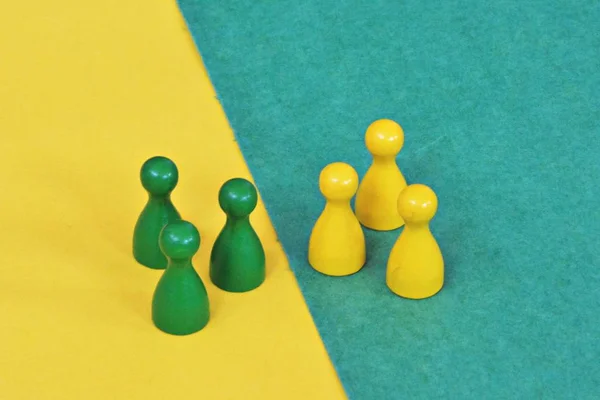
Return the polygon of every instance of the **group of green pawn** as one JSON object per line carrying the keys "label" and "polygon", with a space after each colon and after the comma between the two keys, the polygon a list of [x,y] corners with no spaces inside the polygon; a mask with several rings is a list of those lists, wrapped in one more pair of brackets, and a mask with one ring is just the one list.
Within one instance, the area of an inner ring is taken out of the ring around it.
{"label": "group of green pawn", "polygon": [[[208,324],[210,317],[210,303],[205,285],[192,264],[192,259],[200,247],[200,233],[193,224],[183,219],[171,200],[171,194],[178,182],[179,176],[175,163],[166,157],[159,156],[148,159],[142,166],[140,175],[141,183],[150,196],[137,221],[133,236],[133,254],[138,263],[150,268],[165,270],[157,285],[152,300],[152,319],[157,328],[167,333],[177,335],[187,335],[201,330]],[[257,203],[257,191],[252,183],[242,178],[233,178],[223,184],[218,195],[219,205],[226,215],[226,223],[214,243],[210,257],[209,276],[214,285],[227,292],[246,292],[258,288],[265,280],[265,252],[258,236],[248,220]]]}

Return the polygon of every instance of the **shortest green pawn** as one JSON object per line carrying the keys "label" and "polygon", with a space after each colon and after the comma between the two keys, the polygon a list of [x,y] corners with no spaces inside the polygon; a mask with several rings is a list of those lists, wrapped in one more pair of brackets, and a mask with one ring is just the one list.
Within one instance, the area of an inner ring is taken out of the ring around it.
{"label": "shortest green pawn", "polygon": [[168,264],[158,284],[153,297],[152,306],[152,316],[154,324],[161,330],[167,333],[175,335],[186,335],[199,331],[207,325],[210,316],[208,295],[205,286],[193,266],[191,260],[200,247],[200,235],[195,226],[189,222],[181,220],[167,224],[162,230],[159,239],[160,248],[168,260]]}
{"label": "shortest green pawn", "polygon": [[213,283],[223,290],[231,292],[247,292],[260,286],[265,281],[265,253],[260,240],[250,223],[249,217],[256,206],[258,197],[256,189],[252,183],[242,178],[234,178],[224,183],[219,193],[219,203],[221,208],[227,216],[226,223],[216,240],[211,252],[210,263],[210,276]]}

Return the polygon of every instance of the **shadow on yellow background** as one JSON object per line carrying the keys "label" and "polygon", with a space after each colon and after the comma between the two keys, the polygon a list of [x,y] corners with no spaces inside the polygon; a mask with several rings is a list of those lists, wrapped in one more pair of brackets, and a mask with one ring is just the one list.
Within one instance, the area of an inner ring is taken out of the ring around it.
{"label": "shadow on yellow background", "polygon": [[[268,273],[266,284],[248,294],[226,294],[213,286],[207,276],[208,255],[213,242],[225,219],[217,204],[217,190],[228,177],[250,176],[174,1],[155,0],[126,2],[111,0],[87,2],[67,0],[12,2],[0,6],[0,129],[3,179],[0,215],[2,255],[0,286],[0,345],[0,398],[5,399],[313,399],[341,400],[344,395],[261,202],[252,219],[267,251]],[[136,264],[131,255],[132,229],[147,198],[139,181],[139,169],[145,158],[162,154],[176,161],[181,177],[172,197],[182,216],[197,225],[202,237],[201,249],[194,262],[210,293],[212,319],[205,330],[187,337],[168,336],[153,327],[150,317],[151,296],[161,273]]]}

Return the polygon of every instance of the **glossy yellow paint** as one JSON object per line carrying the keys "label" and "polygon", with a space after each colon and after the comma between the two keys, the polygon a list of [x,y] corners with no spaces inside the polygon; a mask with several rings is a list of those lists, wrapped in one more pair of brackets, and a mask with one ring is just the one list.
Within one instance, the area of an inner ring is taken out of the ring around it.
{"label": "glossy yellow paint", "polygon": [[401,193],[397,202],[398,211],[407,224],[399,237],[392,250],[388,261],[386,279],[388,287],[399,296],[414,299],[421,299],[433,296],[443,288],[444,278],[444,263],[442,254],[436,240],[430,231],[429,224],[437,210],[438,202],[437,197],[433,190],[426,185],[418,184],[408,185]]}
{"label": "glossy yellow paint", "polygon": [[404,222],[397,210],[397,200],[400,192],[408,185],[396,162],[396,158],[404,143],[404,133],[400,125],[394,121],[387,119],[381,119],[372,123],[368,128],[365,135],[365,144],[373,158],[373,162],[361,182],[358,191],[355,205],[357,217],[361,224],[370,229],[381,231],[386,231],[396,229],[402,226]]}
{"label": "glossy yellow paint", "polygon": [[334,276],[343,276],[356,273],[362,268],[366,260],[366,251],[364,234],[360,225],[350,206],[350,201],[357,191],[359,178],[353,167],[345,163],[338,162],[327,165],[321,172],[319,182],[320,189],[326,200],[326,204],[312,231],[309,243],[309,263],[316,270],[324,274]]}

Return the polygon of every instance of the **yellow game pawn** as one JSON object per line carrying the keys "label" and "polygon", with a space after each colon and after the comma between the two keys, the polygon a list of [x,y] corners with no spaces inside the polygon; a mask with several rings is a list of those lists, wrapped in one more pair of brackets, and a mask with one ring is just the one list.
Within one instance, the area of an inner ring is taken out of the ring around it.
{"label": "yellow game pawn", "polygon": [[437,210],[438,202],[436,194],[427,186],[420,184],[408,185],[401,193],[397,202],[398,211],[407,224],[391,251],[387,266],[386,282],[388,287],[396,294],[402,297],[413,299],[421,299],[433,296],[442,289],[444,281],[444,261],[439,247],[436,240],[430,231],[429,224]]}
{"label": "yellow game pawn", "polygon": [[408,184],[396,163],[396,158],[404,143],[404,134],[400,125],[390,119],[381,119],[372,123],[366,131],[365,140],[366,147],[372,155],[373,161],[371,165],[360,184],[356,199],[356,215],[361,224],[368,228],[379,231],[386,231],[396,229],[402,226],[404,222],[397,211],[397,200],[400,193]]}
{"label": "yellow game pawn", "polygon": [[338,162],[327,165],[322,171],[319,180],[319,187],[326,200],[326,204],[312,231],[309,242],[308,256],[310,265],[316,270],[324,274],[334,276],[342,276],[354,274],[362,268],[366,260],[366,251],[364,234],[360,225],[350,206],[350,200],[355,195],[358,185],[358,176],[354,168],[345,163]]}

